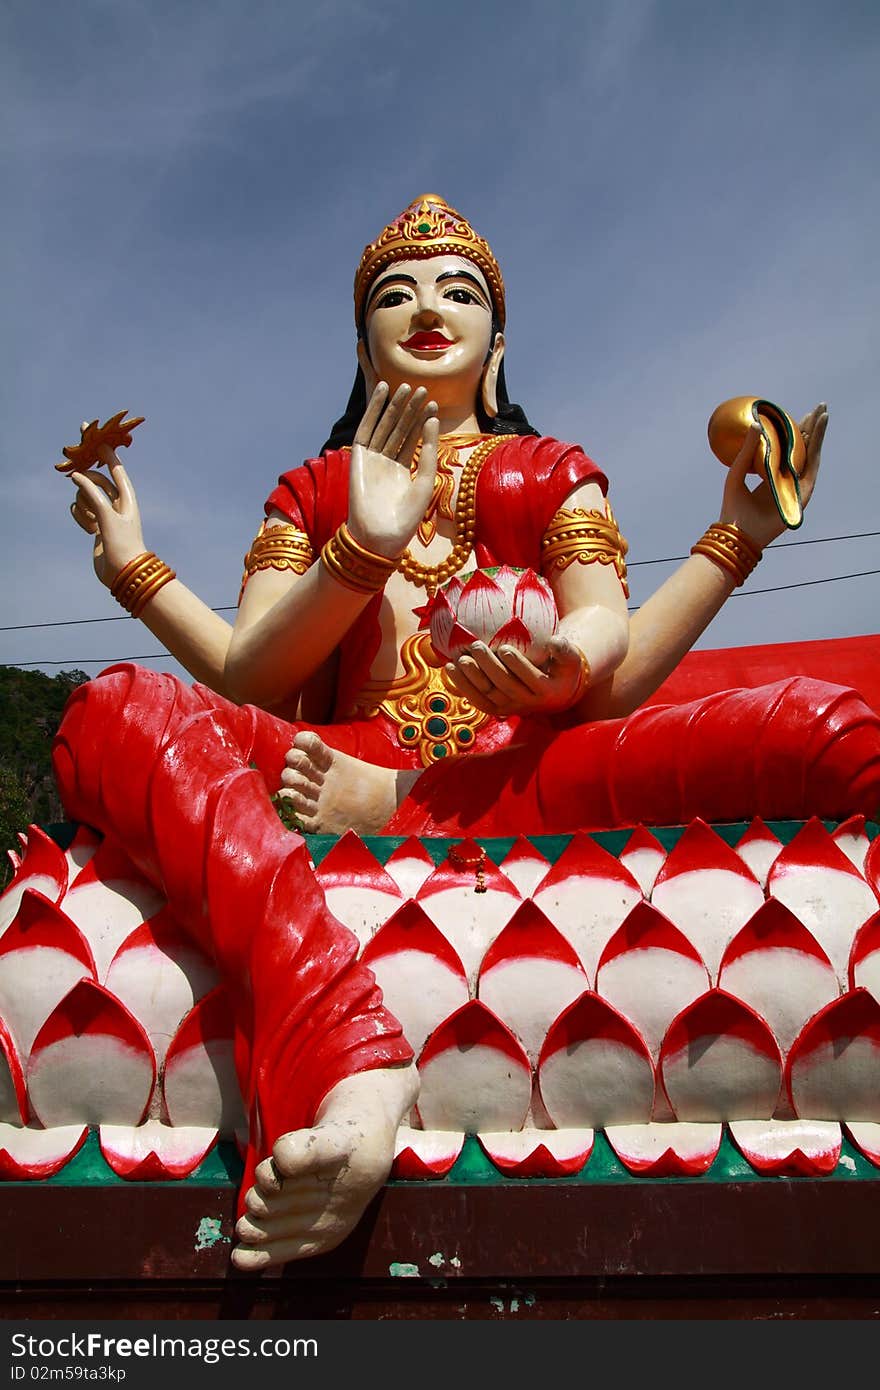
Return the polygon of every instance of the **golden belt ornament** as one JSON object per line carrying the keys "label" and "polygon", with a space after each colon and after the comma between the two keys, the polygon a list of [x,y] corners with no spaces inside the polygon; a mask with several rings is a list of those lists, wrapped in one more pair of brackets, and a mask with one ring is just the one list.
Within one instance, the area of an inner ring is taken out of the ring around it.
{"label": "golden belt ornament", "polygon": [[418,752],[423,768],[446,758],[471,751],[475,745],[477,730],[491,718],[486,712],[476,708],[449,684],[442,659],[435,653],[428,632],[419,632],[405,639],[400,652],[405,674],[391,681],[368,681],[355,701],[356,712],[371,718],[381,711],[395,724],[400,747]]}

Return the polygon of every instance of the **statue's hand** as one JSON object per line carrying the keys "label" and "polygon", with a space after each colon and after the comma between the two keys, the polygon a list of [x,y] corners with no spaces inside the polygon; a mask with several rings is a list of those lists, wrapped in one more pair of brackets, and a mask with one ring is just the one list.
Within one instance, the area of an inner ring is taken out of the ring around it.
{"label": "statue's hand", "polygon": [[120,570],[131,560],[145,551],[140,515],[134,489],[115,451],[108,446],[102,446],[100,461],[109,468],[110,479],[94,470],[85,472],[73,471],[67,475],[77,487],[76,497],[70,509],[73,518],[81,528],[94,538],[93,561],[97,578],[109,588]]}
{"label": "statue's hand", "polygon": [[[780,517],[769,486],[765,480],[751,490],[746,481],[756,452],[759,436],[758,427],[751,427],[737,456],[727,472],[719,521],[723,523],[734,523],[742,529],[763,549],[786,530]],[[798,423],[806,445],[806,463],[798,482],[802,507],[806,507],[813,493],[820,462],[821,449],[828,421],[828,408],[822,402]]]}
{"label": "statue's hand", "polygon": [[494,652],[483,643],[475,643],[445,669],[454,687],[476,707],[501,718],[522,714],[551,713],[569,708],[582,696],[584,688],[585,667],[581,652],[566,638],[557,634],[549,640],[549,656],[543,667],[537,667],[514,647],[502,646]]}
{"label": "statue's hand", "polygon": [[[352,446],[348,527],[353,537],[367,549],[392,559],[400,555],[411,541],[427,509],[436,477],[438,426],[436,403],[427,399],[427,390],[401,385],[389,402],[387,384],[380,381],[373,391]],[[413,466],[413,456],[421,439],[418,463]]]}

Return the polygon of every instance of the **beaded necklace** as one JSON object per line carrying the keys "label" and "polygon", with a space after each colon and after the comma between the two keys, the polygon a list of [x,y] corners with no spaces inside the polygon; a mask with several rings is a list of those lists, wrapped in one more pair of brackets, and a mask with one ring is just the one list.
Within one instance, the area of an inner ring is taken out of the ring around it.
{"label": "beaded necklace", "polygon": [[459,489],[454,512],[455,538],[452,548],[446,558],[438,565],[427,565],[417,560],[407,548],[397,560],[397,569],[407,580],[427,590],[432,598],[438,587],[452,577],[465,564],[472,550],[476,526],[475,492],[480,470],[491,453],[511,435],[491,435],[480,443],[462,467]]}

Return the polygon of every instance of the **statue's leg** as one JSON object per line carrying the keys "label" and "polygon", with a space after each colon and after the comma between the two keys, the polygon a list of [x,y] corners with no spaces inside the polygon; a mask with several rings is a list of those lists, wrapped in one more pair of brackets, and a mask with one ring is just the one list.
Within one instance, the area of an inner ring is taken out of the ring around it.
{"label": "statue's leg", "polygon": [[[352,1097],[352,1077],[363,1083],[353,1094],[368,1115],[372,1082],[393,1122],[363,1142],[364,1116],[348,1115],[347,1139],[367,1150],[359,1170],[348,1153],[349,1186],[337,1192],[333,1221],[319,1221],[304,1255],[324,1236],[337,1244],[387,1176],[393,1154],[393,1130],[414,1101],[409,1048],[395,1019],[385,1010],[371,972],[357,963],[357,939],[329,913],[301,837],[286,830],[269,800],[266,782],[255,761],[277,778],[292,729],[250,708],[239,709],[201,690],[136,667],[118,667],[73,692],[53,750],[56,773],[66,814],[115,840],[167,898],[177,920],[211,950],[230,993],[236,1025],[236,1063],[250,1119],[250,1147],[242,1195],[242,1208],[258,1161],[284,1138],[315,1125],[322,1107],[332,1107],[335,1123]],[[300,1163],[295,1155],[286,1163],[287,1203],[296,1203]],[[301,1180],[308,1186],[314,1181],[307,1164]]]}
{"label": "statue's leg", "polygon": [[854,691],[801,677],[752,690],[726,691],[685,705],[645,707],[626,719],[575,727],[555,734],[540,726],[516,745],[484,756],[464,757],[425,771],[383,829],[388,834],[452,833],[494,835],[604,829],[637,824],[683,824],[698,816],[710,821],[740,820],[754,817],[806,819],[813,815],[836,819],[860,812],[873,817],[880,809],[880,718]]}

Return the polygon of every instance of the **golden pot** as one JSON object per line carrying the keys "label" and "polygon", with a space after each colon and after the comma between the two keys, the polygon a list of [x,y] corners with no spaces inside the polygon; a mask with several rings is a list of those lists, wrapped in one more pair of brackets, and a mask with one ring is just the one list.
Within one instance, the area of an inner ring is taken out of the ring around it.
{"label": "golden pot", "polygon": [[769,485],[779,514],[786,527],[794,530],[802,524],[803,512],[798,481],[806,465],[806,449],[802,435],[791,417],[777,405],[763,398],[740,396],[725,401],[714,410],[708,424],[708,436],[710,447],[718,459],[728,467],[733,463],[751,426],[756,424],[761,431],[751,471],[765,478]]}

